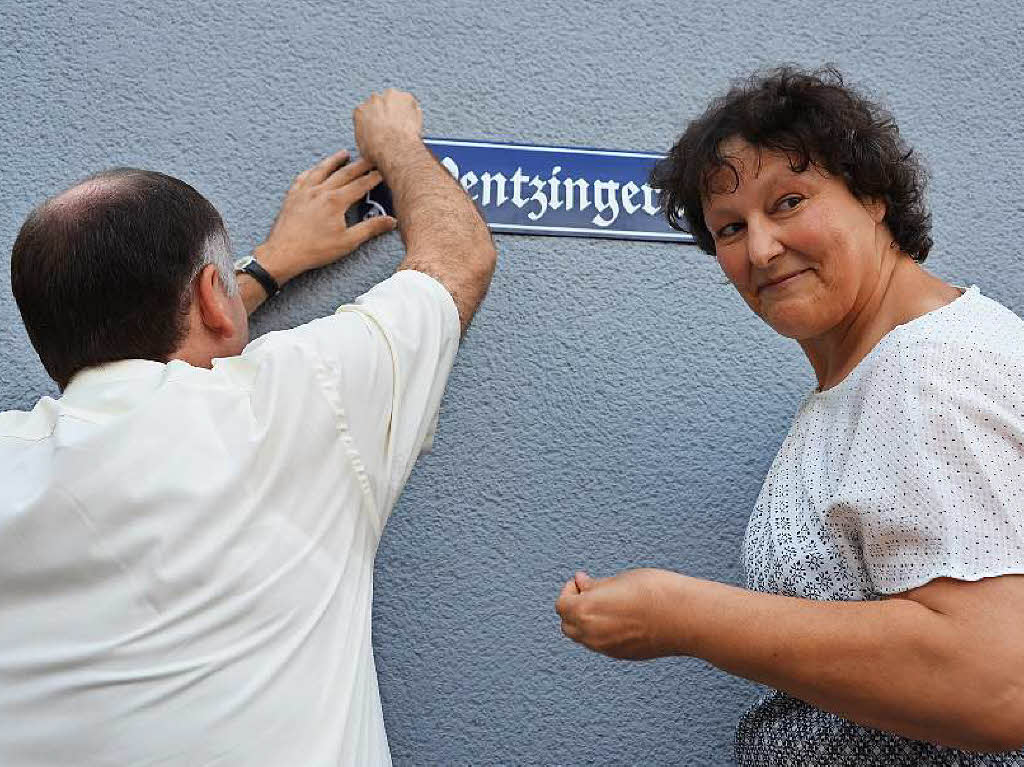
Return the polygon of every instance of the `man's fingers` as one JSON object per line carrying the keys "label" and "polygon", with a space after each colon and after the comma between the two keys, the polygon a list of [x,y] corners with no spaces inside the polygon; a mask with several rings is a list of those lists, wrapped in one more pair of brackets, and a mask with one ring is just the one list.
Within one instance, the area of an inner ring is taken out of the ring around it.
{"label": "man's fingers", "polygon": [[380,173],[375,170],[358,178],[342,187],[335,192],[347,208],[363,197],[371,190],[382,182],[382,177]]}
{"label": "man's fingers", "polygon": [[306,180],[313,184],[317,184],[321,183],[330,176],[347,162],[350,156],[348,150],[340,150],[321,161],[307,172]]}
{"label": "man's fingers", "polygon": [[395,229],[397,225],[397,221],[393,217],[387,216],[377,216],[359,223],[349,228],[348,233],[349,237],[352,238],[352,250],[369,240]]}
{"label": "man's fingers", "polygon": [[323,187],[334,189],[339,189],[373,169],[373,164],[367,159],[362,158],[336,169],[332,174],[323,180]]}

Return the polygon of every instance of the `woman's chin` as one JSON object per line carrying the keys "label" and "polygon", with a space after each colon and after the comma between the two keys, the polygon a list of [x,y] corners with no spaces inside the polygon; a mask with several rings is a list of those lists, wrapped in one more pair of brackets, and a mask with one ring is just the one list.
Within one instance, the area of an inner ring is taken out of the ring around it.
{"label": "woman's chin", "polygon": [[765,309],[759,316],[779,335],[799,341],[814,338],[822,335],[829,329],[829,325],[820,317],[805,311],[801,311],[800,307],[779,306]]}

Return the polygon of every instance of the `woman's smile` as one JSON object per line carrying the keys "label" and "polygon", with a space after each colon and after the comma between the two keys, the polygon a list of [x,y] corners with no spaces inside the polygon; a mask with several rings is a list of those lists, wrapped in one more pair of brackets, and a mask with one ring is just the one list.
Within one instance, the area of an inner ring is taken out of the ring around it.
{"label": "woman's smile", "polygon": [[765,280],[757,289],[757,294],[760,298],[766,295],[773,296],[783,292],[800,282],[801,277],[812,270],[808,268]]}

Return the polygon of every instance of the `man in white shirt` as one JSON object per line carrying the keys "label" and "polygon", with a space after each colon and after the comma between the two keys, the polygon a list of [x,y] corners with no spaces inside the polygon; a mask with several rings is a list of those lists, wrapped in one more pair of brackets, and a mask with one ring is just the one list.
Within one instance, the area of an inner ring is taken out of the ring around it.
{"label": "man in white shirt", "polygon": [[[269,236],[235,281],[223,224],[214,207],[183,182],[151,172],[122,169],[90,178],[33,210],[20,232],[12,253],[12,285],[32,342],[63,395],[43,398],[32,411],[0,413],[0,765],[390,765],[370,640],[373,559],[383,527],[432,428],[460,336],[486,292],[496,260],[491,238],[471,201],[422,144],[420,108],[408,93],[375,94],[353,113],[360,161],[338,153],[296,178]],[[248,342],[247,314],[280,285],[307,269],[331,263],[397,223],[407,250],[397,273],[330,317]],[[397,220],[383,217],[346,228],[343,213],[383,178],[394,195]]]}

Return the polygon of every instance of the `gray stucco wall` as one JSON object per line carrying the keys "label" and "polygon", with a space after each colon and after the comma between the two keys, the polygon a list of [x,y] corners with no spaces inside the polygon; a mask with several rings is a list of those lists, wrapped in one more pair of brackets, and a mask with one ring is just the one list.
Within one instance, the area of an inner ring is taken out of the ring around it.
{"label": "gray stucco wall", "polygon": [[[186,178],[221,208],[240,253],[261,241],[293,174],[336,148],[353,145],[349,111],[371,90],[393,85],[411,89],[422,99],[429,135],[633,149],[664,149],[726,81],[767,63],[834,61],[894,110],[907,136],[931,163],[936,247],[929,266],[957,284],[970,283],[1024,314],[1024,272],[1020,265],[1024,98],[1021,94],[1024,13],[1018,0],[948,3],[690,2],[490,3],[430,0],[366,4],[161,1],[65,3],[0,1],[0,253],[0,409],[30,408],[41,393],[55,393],[28,342],[9,288],[9,253],[17,229],[32,204],[88,172],[119,163],[154,168]],[[561,637],[551,603],[561,583],[578,566],[600,576],[638,565],[669,567],[707,578],[740,582],[739,549],[749,508],[800,396],[814,384],[800,351],[751,316],[710,259],[690,246],[499,236],[501,262],[489,297],[462,348],[447,392],[436,450],[419,464],[383,539],[377,562],[374,632],[385,715],[396,764],[729,764],[734,722],[757,688],[689,659],[629,665],[587,653]],[[402,257],[398,235],[389,235],[339,265],[300,279],[254,317],[254,334],[297,324],[330,311],[388,274]]]}

